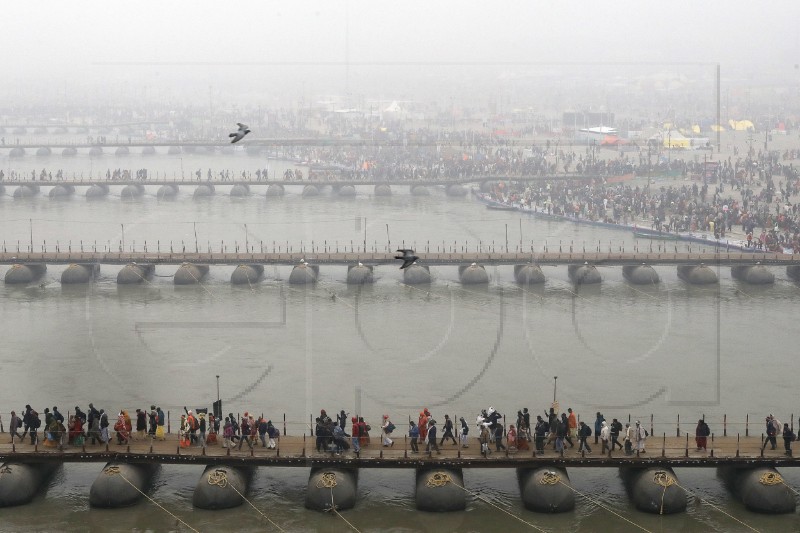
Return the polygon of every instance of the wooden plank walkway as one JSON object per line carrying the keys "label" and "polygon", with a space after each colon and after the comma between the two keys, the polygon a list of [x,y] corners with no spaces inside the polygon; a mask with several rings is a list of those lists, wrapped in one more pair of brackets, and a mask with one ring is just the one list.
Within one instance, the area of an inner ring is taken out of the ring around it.
{"label": "wooden plank walkway", "polygon": [[[348,265],[360,262],[370,265],[398,264],[394,253],[362,252],[345,252],[343,243],[341,252],[298,251],[294,252],[225,252],[106,252],[76,251],[44,252],[6,251],[0,253],[0,264],[29,263],[69,264],[76,263],[125,264],[129,263],[172,264],[191,263],[233,265],[244,263],[293,265],[303,260],[311,264],[329,264]],[[800,264],[800,254],[732,252],[711,253],[665,252],[545,252],[531,253],[503,252],[427,253],[419,251],[417,255],[422,263],[429,265],[466,265],[474,262],[484,265],[513,265],[531,263],[546,265],[590,264],[607,266],[634,265],[645,263],[649,265],[693,265],[724,266],[756,264],[786,266]],[[91,247],[88,243],[83,248]]]}
{"label": "wooden plank walkway", "polygon": [[315,437],[283,436],[276,451],[264,448],[259,443],[252,451],[245,445],[242,449],[226,450],[218,443],[203,449],[198,446],[179,449],[177,435],[169,434],[164,441],[134,440],[128,445],[109,444],[107,452],[105,445],[86,444],[84,448],[66,445],[60,450],[39,445],[37,450],[29,443],[17,444],[13,451],[7,434],[3,434],[0,446],[0,461],[61,462],[93,462],[122,461],[167,464],[230,464],[256,466],[306,467],[312,465],[345,466],[363,468],[411,468],[437,465],[470,468],[506,468],[551,465],[582,467],[660,466],[679,467],[754,466],[800,466],[800,459],[784,455],[782,438],[778,437],[778,447],[774,451],[767,447],[762,456],[760,437],[743,437],[731,436],[708,439],[708,451],[696,451],[694,437],[687,437],[649,437],[645,454],[628,456],[619,451],[604,455],[600,455],[600,446],[590,441],[592,453],[584,455],[576,452],[577,446],[560,455],[547,446],[544,455],[533,453],[533,442],[530,450],[494,451],[486,457],[480,456],[480,447],[475,436],[469,439],[469,449],[447,443],[441,447],[441,454],[427,454],[421,445],[419,454],[412,453],[408,439],[398,436],[393,447],[381,447],[379,435],[373,436],[371,445],[362,449],[358,457],[350,450],[338,454],[315,451]]}

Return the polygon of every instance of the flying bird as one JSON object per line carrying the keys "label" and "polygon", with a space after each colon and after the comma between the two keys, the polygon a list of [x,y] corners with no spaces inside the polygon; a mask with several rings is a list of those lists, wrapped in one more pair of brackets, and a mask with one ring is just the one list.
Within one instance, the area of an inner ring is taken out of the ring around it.
{"label": "flying bird", "polygon": [[246,134],[250,133],[250,130],[247,125],[240,123],[236,123],[239,128],[236,133],[230,133],[229,136],[232,140],[231,143],[235,143],[239,141],[244,138]]}
{"label": "flying bird", "polygon": [[416,262],[419,258],[414,254],[414,250],[410,249],[399,249],[396,251],[403,254],[395,256],[395,259],[399,259],[403,260],[403,264],[399,269],[404,269]]}

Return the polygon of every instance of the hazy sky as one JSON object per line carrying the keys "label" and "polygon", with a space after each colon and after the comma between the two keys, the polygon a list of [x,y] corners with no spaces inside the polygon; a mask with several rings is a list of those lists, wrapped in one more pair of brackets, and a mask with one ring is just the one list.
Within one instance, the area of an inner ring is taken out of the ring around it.
{"label": "hazy sky", "polygon": [[[515,63],[520,61],[566,63],[625,61],[721,63],[724,73],[738,72],[743,77],[766,71],[790,78],[800,76],[793,66],[800,61],[800,38],[795,28],[800,18],[800,0],[649,1],[535,0],[509,2],[409,0],[402,3],[358,0],[281,2],[273,1],[141,1],[128,3],[103,1],[10,2],[3,6],[5,24],[0,32],[3,60],[2,88],[46,79],[58,86],[100,81],[150,86],[150,91],[168,91],[171,84],[200,81],[206,95],[210,85],[249,84],[259,88],[309,84],[319,93],[327,78],[341,80],[350,61],[350,84],[388,82],[380,91],[391,92],[389,80],[419,76],[423,80],[473,67],[440,67],[437,62]],[[358,63],[372,63],[383,66],[360,67]],[[522,67],[507,65],[504,70],[513,71]],[[336,82],[330,92],[340,92]]]}

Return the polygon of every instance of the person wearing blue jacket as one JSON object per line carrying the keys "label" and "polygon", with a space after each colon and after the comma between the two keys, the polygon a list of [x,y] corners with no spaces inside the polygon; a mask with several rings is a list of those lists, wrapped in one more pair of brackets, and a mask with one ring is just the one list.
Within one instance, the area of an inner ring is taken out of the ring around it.
{"label": "person wearing blue jacket", "polygon": [[594,426],[594,432],[595,444],[598,444],[599,435],[602,429],[602,424],[605,420],[604,416],[599,412],[596,413],[596,418]]}
{"label": "person wearing blue jacket", "polygon": [[412,453],[418,453],[419,451],[418,445],[418,441],[420,434],[419,429],[413,421],[409,420],[409,434]]}

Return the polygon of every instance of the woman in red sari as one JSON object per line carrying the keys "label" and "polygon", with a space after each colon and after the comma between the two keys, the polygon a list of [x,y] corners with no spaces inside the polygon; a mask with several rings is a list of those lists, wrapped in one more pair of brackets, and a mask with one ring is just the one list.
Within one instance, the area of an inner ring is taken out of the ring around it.
{"label": "woman in red sari", "polygon": [[83,444],[83,432],[82,421],[78,418],[73,415],[70,415],[69,420],[68,443],[80,446]]}
{"label": "woman in red sari", "polygon": [[367,447],[370,443],[369,429],[371,429],[369,425],[364,421],[363,417],[358,417],[359,433],[359,443],[361,447]]}
{"label": "woman in red sari", "polygon": [[117,420],[114,426],[114,430],[116,433],[118,444],[128,444],[130,435],[130,430],[126,424],[126,421],[124,411],[119,413]]}
{"label": "woman in red sari", "polygon": [[209,414],[208,421],[208,434],[206,438],[206,444],[209,445],[217,443],[217,429],[215,425],[215,418],[213,414]]}
{"label": "woman in red sari", "polygon": [[[508,442],[518,450],[530,450],[529,445],[526,433],[522,431],[515,430],[514,425],[510,425],[510,428],[508,432]],[[514,434],[514,438],[512,441],[512,430]]]}
{"label": "woman in red sari", "polygon": [[515,449],[517,446],[517,432],[514,425],[510,425],[506,435],[508,444],[509,444],[509,449]]}

